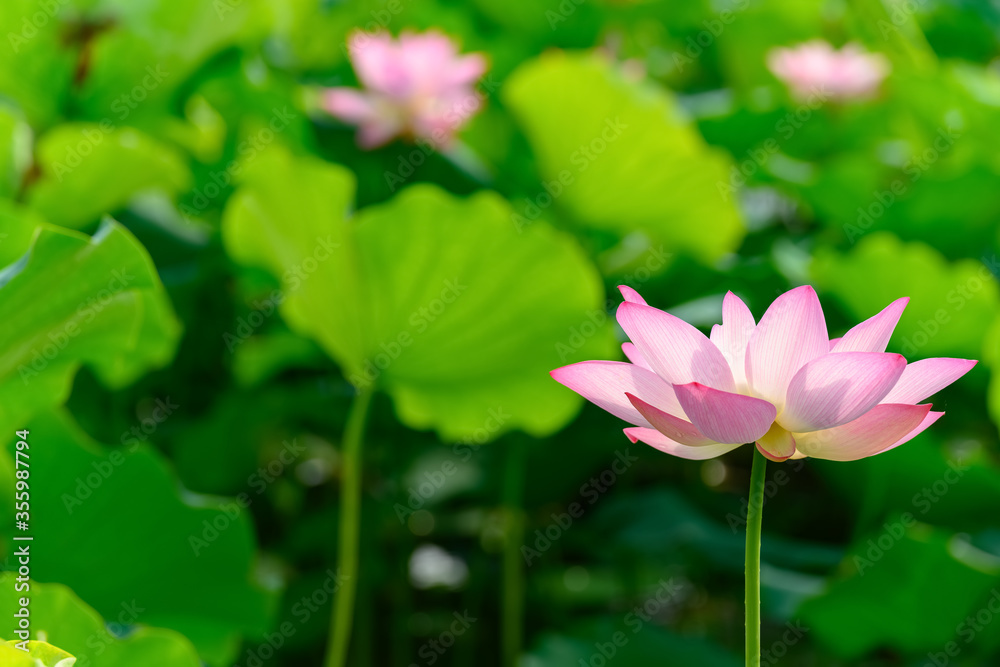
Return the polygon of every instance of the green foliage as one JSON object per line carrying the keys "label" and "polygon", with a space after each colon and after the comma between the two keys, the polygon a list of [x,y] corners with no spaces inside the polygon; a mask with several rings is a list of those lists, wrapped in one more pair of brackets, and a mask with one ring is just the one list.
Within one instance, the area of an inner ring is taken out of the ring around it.
{"label": "green foliage", "polygon": [[[53,413],[40,416],[28,427],[32,479],[46,481],[31,486],[32,534],[38,546],[33,549],[32,574],[42,581],[62,581],[105,618],[115,618],[122,610],[123,602],[133,601],[139,610],[130,622],[177,630],[189,638],[209,664],[220,665],[230,660],[239,636],[263,633],[268,616],[268,596],[250,582],[254,535],[243,506],[233,499],[222,501],[196,497],[180,498],[175,481],[161,455],[140,443],[132,432],[122,433],[123,448],[108,449],[90,440],[64,415]],[[1,485],[5,494],[13,498],[13,475]],[[163,412],[181,409],[167,400]],[[8,540],[6,547],[9,555],[19,543]],[[72,641],[62,641],[60,645],[75,649]],[[102,578],[93,575],[100,572],[110,573]],[[117,539],[127,533],[128,541]],[[73,559],[62,556],[72,551]]]}
{"label": "green foliage", "polygon": [[[3,0],[0,20],[0,443],[30,428],[32,655],[0,643],[0,666],[70,667],[101,667],[292,666],[320,664],[328,637],[345,479],[342,437],[358,388],[376,388],[361,459],[361,561],[349,665],[492,665],[517,652],[528,667],[592,664],[741,665],[744,534],[750,447],[704,463],[679,460],[623,438],[622,423],[551,380],[548,370],[583,359],[621,359],[622,333],[611,322],[621,283],[708,333],[728,289],[745,299],[758,319],[777,294],[807,281],[817,287],[833,337],[905,295],[911,300],[888,347],[912,360],[939,355],[982,360],[969,375],[929,400],[946,413],[930,430],[889,453],[847,464],[807,460],[769,465],[762,552],[763,646],[780,648],[782,665],[923,665],[955,643],[954,665],[995,665],[1000,645],[994,621],[968,636],[999,586],[1000,263],[1000,137],[1000,12],[986,2],[889,3],[782,0],[668,2],[605,0]],[[322,110],[325,88],[360,85],[346,42],[350,34],[440,30],[491,64],[475,93],[481,107],[440,151],[404,137],[372,151],[358,147],[355,128]],[[869,99],[797,98],[767,67],[772,49],[815,39],[881,52],[893,71]],[[6,446],[0,457],[0,617],[13,614],[15,458]],[[666,580],[676,593],[644,618],[634,614]],[[455,611],[478,619],[454,636]]]}
{"label": "green foliage", "polygon": [[[134,599],[124,601],[107,622],[92,608],[86,604],[67,587],[59,584],[42,584],[32,581],[30,585],[32,625],[65,651],[41,641],[30,641],[30,659],[23,663],[23,667],[72,667],[96,663],[110,667],[132,667],[137,664],[152,667],[199,667],[201,663],[193,646],[180,634],[174,631],[137,625],[143,610]],[[3,577],[4,593],[0,598],[0,611],[11,617],[18,607],[13,590],[13,575]],[[10,653],[9,658],[15,662],[2,662],[6,667],[22,667],[17,658],[24,652]],[[127,629],[128,637],[117,637]],[[0,656],[5,648],[0,644]]]}
{"label": "green foliage", "polygon": [[[744,232],[732,193],[727,190],[732,162],[708,146],[681,116],[675,101],[661,91],[631,81],[599,57],[553,53],[522,66],[508,81],[504,97],[524,126],[539,161],[550,199],[567,208],[581,223],[615,231],[641,229],[654,239],[710,262],[738,246]],[[565,109],[575,110],[568,118]]]}
{"label": "green foliage", "polygon": [[149,256],[130,233],[113,221],[106,221],[93,237],[45,225],[35,235],[30,251],[4,271],[0,280],[0,345],[5,350],[0,367],[0,423],[6,433],[41,411],[64,401],[70,389],[73,376],[83,362],[111,386],[123,386],[150,368],[165,364],[172,354],[179,330]]}
{"label": "green foliage", "polygon": [[[312,161],[293,161],[280,154],[235,195],[225,217],[224,231],[230,253],[243,263],[263,265],[282,278],[284,316],[296,330],[317,340],[343,368],[351,383],[360,388],[376,383],[392,395],[402,421],[415,428],[435,428],[447,441],[468,438],[487,428],[491,437],[516,427],[541,436],[562,426],[578,408],[578,399],[548,380],[547,370],[577,360],[612,355],[599,279],[573,241],[541,224],[520,231],[511,221],[511,207],[495,195],[481,194],[464,201],[429,186],[408,188],[386,205],[362,210],[353,221],[346,218],[353,192],[353,177],[343,169]],[[491,410],[508,415],[498,423],[490,418]]]}

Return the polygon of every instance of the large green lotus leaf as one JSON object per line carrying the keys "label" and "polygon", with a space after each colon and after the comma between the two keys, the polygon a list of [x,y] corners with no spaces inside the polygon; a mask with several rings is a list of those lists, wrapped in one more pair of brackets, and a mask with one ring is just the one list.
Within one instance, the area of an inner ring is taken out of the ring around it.
{"label": "large green lotus leaf", "polygon": [[[86,667],[91,664],[103,667],[200,667],[201,662],[193,645],[183,636],[172,630],[147,627],[144,617],[145,610],[135,598],[126,598],[106,621],[67,587],[60,584],[41,584],[32,580],[30,587],[31,628],[34,637],[43,636],[59,649],[39,641],[31,641],[32,656],[40,663],[25,663],[26,667]],[[10,619],[18,607],[17,599],[22,593],[14,594],[14,575],[0,577],[3,587],[0,596],[0,613]],[[125,638],[119,638],[112,632],[121,633],[127,629],[131,630]],[[58,662],[74,655],[77,662]],[[0,664],[9,665],[0,659]]]}
{"label": "large green lotus leaf", "polygon": [[50,2],[46,0],[4,0],[3,10],[0,14],[0,34],[4,43],[0,53],[0,87],[3,97],[9,98],[22,108],[31,124],[37,127],[45,127],[57,121],[69,97],[78,55],[78,48],[67,43],[63,19],[75,11],[76,2],[66,1]]}
{"label": "large green lotus leaf", "polygon": [[853,546],[843,565],[846,574],[833,580],[824,594],[807,600],[800,607],[799,614],[813,635],[842,658],[856,658],[878,647],[887,647],[906,652],[942,651],[953,640],[962,648],[971,640],[960,631],[969,615],[974,615],[989,601],[991,589],[1000,581],[1000,560],[979,551],[960,540],[933,531],[923,524],[916,524],[908,530],[897,522],[878,534],[866,535]]}
{"label": "large green lotus leaf", "polygon": [[966,259],[949,264],[935,248],[919,242],[904,243],[889,232],[878,232],[865,237],[844,255],[822,247],[817,252],[810,271],[821,290],[837,297],[857,321],[872,316],[898,297],[909,296],[911,300],[896,329],[890,347],[911,359],[939,356],[979,358],[984,338],[996,314],[998,306],[998,287],[988,264],[997,260],[987,255],[983,261]]}
{"label": "large green lotus leaf", "polygon": [[[522,66],[508,80],[503,97],[525,129],[541,167],[543,179],[552,191],[565,190],[553,198],[583,224],[623,232],[642,229],[655,239],[709,262],[737,248],[745,233],[732,192],[721,192],[720,185],[730,181],[732,162],[720,152],[709,148],[691,124],[682,118],[674,99],[660,90],[630,80],[598,56],[552,52]],[[540,184],[538,193],[548,196]]]}
{"label": "large green lotus leaf", "polygon": [[[138,616],[138,623],[175,630],[188,637],[210,665],[228,662],[241,636],[258,636],[266,627],[270,612],[270,596],[250,581],[255,549],[250,516],[235,500],[216,502],[192,494],[182,500],[177,482],[161,454],[149,445],[112,450],[90,440],[67,415],[47,412],[28,425],[32,479],[45,482],[32,485],[30,533],[34,538],[31,575],[41,581],[64,583],[105,618],[117,618],[124,602],[134,601],[143,610]],[[2,482],[3,494],[13,497],[10,479]],[[21,544],[5,538],[8,555]]]}
{"label": "large green lotus leaf", "polygon": [[38,166],[44,176],[29,190],[29,203],[50,222],[71,228],[82,228],[128,204],[135,195],[147,190],[158,190],[172,196],[189,188],[191,175],[183,156],[176,150],[133,128],[116,129],[109,123],[79,123],[63,125],[47,133],[38,143]]}
{"label": "large green lotus leaf", "polygon": [[579,407],[579,399],[550,380],[548,370],[583,358],[607,358],[613,354],[599,276],[573,240],[541,223],[517,232],[508,203],[493,193],[481,193],[464,200],[431,186],[410,187],[388,203],[362,211],[354,221],[344,219],[355,188],[352,174],[343,169],[310,159],[295,160],[278,153],[230,200],[223,222],[224,239],[232,257],[244,263],[262,265],[281,277],[285,296],[282,312],[295,331],[313,338],[344,368],[345,375],[358,387],[376,382],[393,397],[401,419],[413,428],[435,428],[444,438],[495,435],[516,427],[541,435],[563,426]]}
{"label": "large green lotus leaf", "polygon": [[[70,654],[45,642],[32,640],[25,643],[17,640],[11,640],[5,643],[0,640],[0,663],[6,667],[73,667],[76,662],[76,658]],[[8,585],[13,589],[13,581],[8,581]],[[24,646],[28,650],[23,650],[18,646]],[[15,611],[11,607],[11,612]]]}
{"label": "large green lotus leaf", "polygon": [[180,330],[151,260],[139,242],[117,222],[105,221],[93,237],[46,225],[41,226],[29,251],[0,274],[0,432],[8,432],[45,408],[57,405],[67,398],[74,374],[82,362],[90,366],[104,382],[116,388],[132,382],[145,371],[167,362],[173,353]]}

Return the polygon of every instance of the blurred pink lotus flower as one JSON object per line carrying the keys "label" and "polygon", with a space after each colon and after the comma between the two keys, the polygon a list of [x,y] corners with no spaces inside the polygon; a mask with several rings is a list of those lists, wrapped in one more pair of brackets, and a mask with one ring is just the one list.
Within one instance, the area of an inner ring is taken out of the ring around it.
{"label": "blurred pink lotus flower", "polygon": [[838,51],[826,42],[817,40],[798,45],[793,48],[778,48],[771,51],[768,57],[768,68],[790,88],[797,97],[805,98],[813,94],[825,94],[834,99],[845,100],[864,98],[874,94],[890,69],[888,61],[880,54],[865,53],[856,45],[850,43]]}
{"label": "blurred pink lotus flower", "polygon": [[978,362],[964,359],[932,358],[908,364],[902,355],[884,352],[908,298],[898,299],[876,315],[849,330],[842,338],[829,340],[824,314],[812,286],[794,288],[776,299],[757,324],[747,306],[730,291],[723,301],[723,325],[714,325],[710,338],[679,318],[649,306],[633,289],[621,286],[625,300],[617,311],[618,322],[632,341],[622,346],[631,363],[611,361],[585,361],[551,371],[553,378],[605,410],[635,426],[623,429],[628,438],[682,458],[701,460],[715,457],[753,441],[763,455],[774,461],[810,457],[848,462],[881,453],[911,440],[945,413],[930,411],[931,404],[917,404],[961,377]]}
{"label": "blurred pink lotus flower", "polygon": [[375,148],[397,137],[426,141],[438,148],[448,146],[454,135],[481,106],[481,99],[472,85],[486,72],[487,62],[481,54],[459,55],[455,44],[444,34],[432,31],[422,34],[402,33],[397,41],[387,33],[369,34],[357,30],[349,39],[349,48],[354,69],[365,91],[342,87],[327,89],[322,97],[325,111],[345,122],[359,127],[358,142],[364,148]]}

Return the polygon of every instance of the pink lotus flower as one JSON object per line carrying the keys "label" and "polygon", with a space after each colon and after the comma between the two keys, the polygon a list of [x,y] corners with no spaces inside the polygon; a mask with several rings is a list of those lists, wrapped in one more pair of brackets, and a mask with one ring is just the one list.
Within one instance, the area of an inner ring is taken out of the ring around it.
{"label": "pink lotus flower", "polygon": [[621,286],[625,300],[616,312],[618,321],[632,342],[622,346],[631,363],[611,361],[585,361],[551,371],[553,378],[614,415],[635,425],[623,430],[632,442],[640,441],[679,457],[697,460],[713,458],[751,441],[772,461],[809,457],[842,461],[855,460],[881,453],[911,440],[945,413],[930,411],[931,404],[917,404],[964,375],[977,361],[935,357],[908,364],[902,355],[884,352],[908,298],[898,299],[876,315],[849,330],[842,338],[829,340],[822,307],[812,286],[795,288],[777,298],[757,324],[747,306],[730,291],[723,301],[723,325],[714,325],[710,338],[675,316],[649,306],[633,289]]}
{"label": "pink lotus flower", "polygon": [[816,40],[791,48],[780,48],[772,50],[768,57],[768,68],[780,79],[786,83],[797,97],[805,98],[813,94],[825,94],[833,98],[843,100],[863,98],[872,95],[878,88],[890,69],[888,61],[880,54],[865,53],[857,45],[849,44],[838,51],[826,42]]}
{"label": "pink lotus flower", "polygon": [[365,148],[375,148],[397,137],[426,140],[438,148],[450,143],[454,135],[481,106],[481,99],[472,86],[487,71],[486,59],[480,54],[459,55],[456,46],[447,36],[434,31],[423,34],[403,33],[396,41],[387,33],[370,35],[358,30],[349,40],[351,58],[358,77],[366,90],[362,91],[350,88],[333,88],[326,91],[323,98],[324,108],[337,118],[359,127],[358,143]]}

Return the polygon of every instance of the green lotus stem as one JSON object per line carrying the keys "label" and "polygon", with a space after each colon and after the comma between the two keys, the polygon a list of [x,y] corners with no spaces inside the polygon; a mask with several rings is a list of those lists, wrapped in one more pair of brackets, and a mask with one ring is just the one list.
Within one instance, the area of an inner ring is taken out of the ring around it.
{"label": "green lotus stem", "polygon": [[524,536],[523,500],[524,444],[516,437],[512,437],[507,447],[504,486],[504,497],[505,537],[503,551],[502,636],[502,666],[515,667],[518,663],[522,645],[525,583],[524,564],[521,552]]}
{"label": "green lotus stem", "polygon": [[745,580],[746,626],[746,667],[760,667],[760,557],[762,510],[764,501],[765,473],[767,460],[754,445],[754,450],[748,506],[747,521]]}
{"label": "green lotus stem", "polygon": [[373,389],[367,388],[361,390],[352,404],[342,442],[342,468],[340,498],[340,517],[338,547],[338,572],[343,578],[343,583],[335,594],[330,629],[331,638],[324,663],[325,667],[345,667],[351,634],[359,567],[362,452],[362,441],[366,420],[373,394]]}

